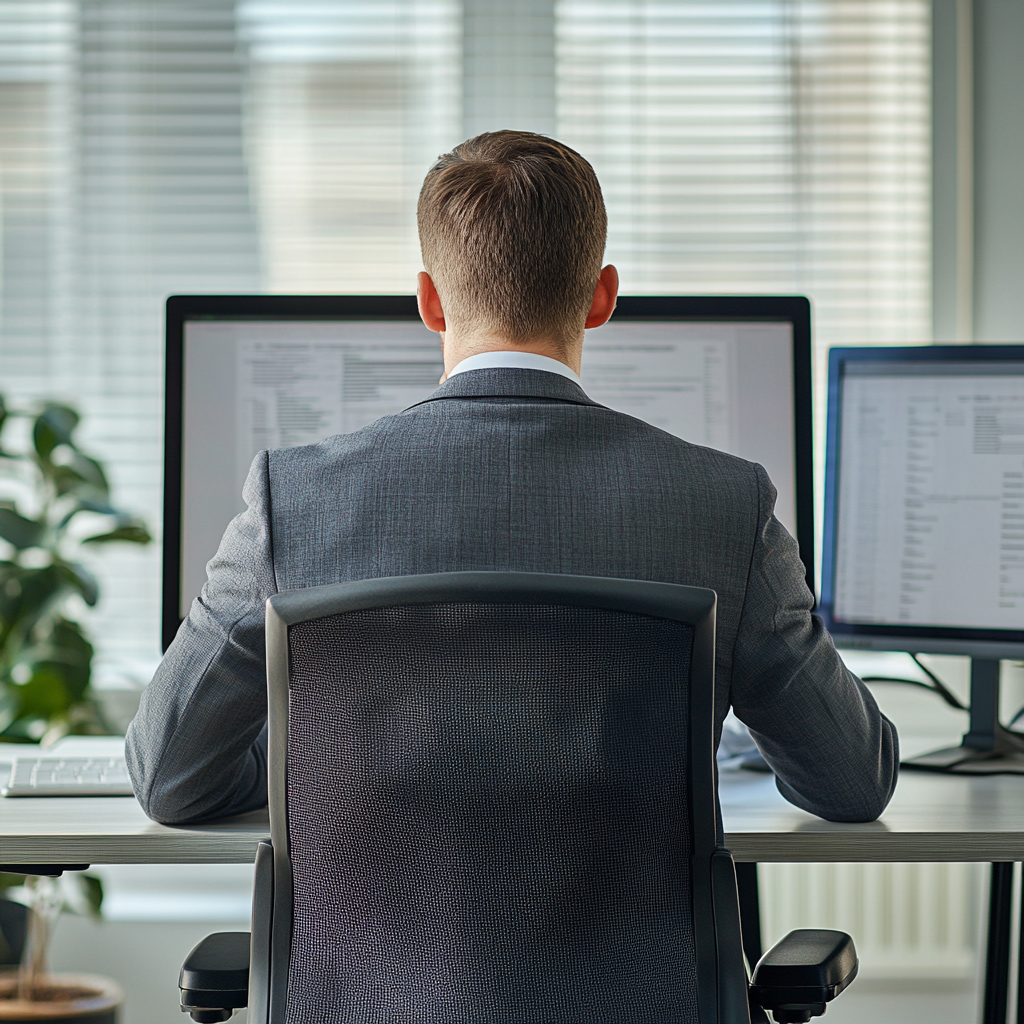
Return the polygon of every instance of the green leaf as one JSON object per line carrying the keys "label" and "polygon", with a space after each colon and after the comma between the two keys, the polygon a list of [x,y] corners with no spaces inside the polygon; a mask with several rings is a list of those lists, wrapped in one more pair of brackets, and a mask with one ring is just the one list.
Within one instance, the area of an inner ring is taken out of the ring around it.
{"label": "green leaf", "polygon": [[58,496],[73,494],[91,495],[97,492],[104,494],[101,490],[70,465],[52,465],[47,474],[54,484],[54,488]]}
{"label": "green leaf", "polygon": [[12,507],[0,507],[0,536],[19,550],[35,547],[41,544],[46,534],[47,526],[45,522],[31,520],[21,516]]}
{"label": "green leaf", "polygon": [[104,469],[98,460],[76,451],[71,461],[66,467],[72,470],[86,484],[106,497],[109,492],[109,484]]}
{"label": "green leaf", "polygon": [[0,734],[0,738],[5,742],[37,743],[47,730],[47,723],[45,719],[37,717],[22,717],[16,719]]}
{"label": "green leaf", "polygon": [[0,736],[2,736],[8,728],[14,721],[17,715],[19,702],[13,693],[6,687],[0,686]]}
{"label": "green leaf", "polygon": [[[3,591],[0,595],[0,605],[5,627],[3,639],[6,648],[10,643],[25,643],[32,630],[48,615],[51,610],[73,587],[70,571],[63,565],[52,565],[34,569],[18,568],[1,574],[5,579]],[[4,657],[8,664],[13,664],[15,651],[7,650]]]}
{"label": "green leaf", "polygon": [[42,614],[55,602],[67,593],[69,585],[68,573],[66,569],[53,565],[37,568],[21,569],[17,577],[17,582],[20,589],[16,618],[20,621]]}
{"label": "green leaf", "polygon": [[98,461],[71,449],[65,445],[57,448],[49,461],[40,460],[39,465],[42,472],[52,483],[58,497],[71,496],[97,504],[106,505],[109,494],[109,486],[103,468]]}
{"label": "green leaf", "polygon": [[26,719],[42,719],[47,721],[65,714],[71,706],[73,699],[66,682],[64,667],[53,663],[39,663],[33,667],[33,673],[27,682],[11,690],[17,696],[19,705],[14,724]]}
{"label": "green leaf", "polygon": [[87,604],[91,607],[96,605],[99,595],[99,585],[94,575],[81,563],[64,563],[68,571],[70,580]]}
{"label": "green leaf", "polygon": [[58,618],[46,643],[49,653],[48,664],[65,666],[62,670],[67,685],[75,701],[82,699],[89,684],[92,657],[94,650],[77,623]]}
{"label": "green leaf", "polygon": [[92,917],[99,920],[102,916],[102,905],[104,897],[103,883],[97,876],[86,873],[77,873],[73,876],[77,879],[80,886],[83,899]]}
{"label": "green leaf", "polygon": [[18,704],[7,730],[26,732],[29,722],[42,720],[52,726],[64,722],[66,727],[75,714],[75,709],[88,702],[87,694],[90,678],[93,649],[77,623],[57,618],[49,634],[22,651],[20,661],[31,673],[27,681],[21,684],[8,682],[6,693],[15,698]]}
{"label": "green leaf", "polygon": [[92,654],[92,646],[78,623],[55,615],[46,625],[45,630],[42,626],[34,632],[31,642],[24,645],[19,660],[27,664],[46,661],[65,662],[87,665]]}
{"label": "green leaf", "polygon": [[6,561],[0,563],[0,644],[9,624],[14,620],[22,593],[20,577],[24,570],[13,563]]}
{"label": "green leaf", "polygon": [[115,516],[119,515],[118,511],[105,502],[79,497],[74,504],[66,513],[59,522],[56,528],[59,531],[63,531],[74,517],[82,512],[91,512],[99,514]]}
{"label": "green leaf", "polygon": [[116,542],[126,542],[145,545],[151,542],[152,538],[145,524],[140,520],[134,520],[120,525],[108,533],[91,536],[83,539],[82,543],[93,544]]}
{"label": "green leaf", "polygon": [[[0,394],[0,432],[2,432],[4,427],[8,421],[13,415],[7,405],[4,397]],[[14,460],[25,458],[22,455],[4,450],[0,445],[0,458],[5,458]]]}
{"label": "green leaf", "polygon": [[[0,432],[2,432],[4,427],[11,417],[12,414],[3,395],[0,395]],[[15,459],[20,459],[24,457],[14,452],[9,452],[3,449],[2,445],[0,445],[0,458]]]}
{"label": "green leaf", "polygon": [[53,403],[46,405],[35,421],[33,428],[33,444],[41,462],[48,463],[54,449],[61,444],[73,445],[71,440],[73,432],[79,421],[78,413],[66,406]]}
{"label": "green leaf", "polygon": [[30,686],[35,675],[48,673],[60,676],[73,704],[85,698],[85,693],[89,683],[93,648],[78,623],[57,617],[35,631],[31,642],[22,646],[16,656],[10,659],[12,665],[21,665],[30,672],[30,678],[22,684],[12,682],[8,685],[16,692],[21,692],[24,687]]}

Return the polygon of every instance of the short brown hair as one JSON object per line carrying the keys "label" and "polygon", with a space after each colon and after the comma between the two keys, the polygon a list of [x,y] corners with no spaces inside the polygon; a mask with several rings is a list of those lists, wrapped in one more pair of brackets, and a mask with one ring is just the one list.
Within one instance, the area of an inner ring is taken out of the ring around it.
{"label": "short brown hair", "polygon": [[480,134],[442,156],[426,175],[418,201],[418,226],[424,265],[436,285],[447,317],[466,327],[498,332],[515,342],[541,338],[565,343],[581,331],[592,302],[604,254],[607,220],[599,182],[590,164],[574,150],[548,137],[528,132],[507,130]]}

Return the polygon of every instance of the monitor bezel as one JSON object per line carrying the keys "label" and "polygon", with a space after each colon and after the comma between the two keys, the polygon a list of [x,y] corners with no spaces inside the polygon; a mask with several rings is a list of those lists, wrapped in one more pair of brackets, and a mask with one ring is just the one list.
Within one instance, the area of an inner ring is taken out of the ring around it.
{"label": "monitor bezel", "polygon": [[[412,295],[175,295],[166,300],[164,498],[162,608],[162,643],[165,650],[176,634],[182,620],[179,614],[180,594],[184,332],[186,322],[198,320],[253,320],[418,319],[416,300]],[[809,588],[814,591],[813,452],[811,305],[804,296],[619,296],[613,321],[634,320],[708,322],[789,322],[792,327],[792,342],[797,540]]]}
{"label": "monitor bezel", "polygon": [[1024,345],[975,344],[971,345],[886,346],[836,347],[829,352],[821,591],[818,611],[838,648],[960,655],[982,658],[1001,658],[1014,659],[1024,657],[1024,630],[1013,630],[843,622],[835,620],[834,611],[840,447],[839,441],[842,418],[842,383],[846,365],[851,362],[1005,362],[1024,361]]}

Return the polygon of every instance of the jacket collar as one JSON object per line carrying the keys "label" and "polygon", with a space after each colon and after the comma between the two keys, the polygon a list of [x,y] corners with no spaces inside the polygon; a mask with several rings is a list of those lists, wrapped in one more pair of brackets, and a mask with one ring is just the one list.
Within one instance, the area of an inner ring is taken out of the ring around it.
{"label": "jacket collar", "polygon": [[497,367],[464,371],[449,378],[428,398],[410,407],[432,401],[447,399],[493,397],[511,397],[536,398],[601,407],[598,403],[589,398],[580,386],[561,375],[540,370],[506,367]]}

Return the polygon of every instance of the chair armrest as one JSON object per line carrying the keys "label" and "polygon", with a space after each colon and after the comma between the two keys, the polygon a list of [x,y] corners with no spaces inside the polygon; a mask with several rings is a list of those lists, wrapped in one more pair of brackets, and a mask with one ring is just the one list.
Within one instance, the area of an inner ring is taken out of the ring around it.
{"label": "chair armrest", "polygon": [[765,953],[755,968],[751,984],[751,993],[755,1002],[772,1013],[778,1024],[806,1024],[811,1017],[825,1013],[825,1004],[841,993],[856,977],[859,963],[852,938],[844,932],[821,929],[799,929],[791,932]]}
{"label": "chair armrest", "polygon": [[247,1006],[250,951],[250,934],[246,932],[224,932],[209,935],[193,948],[184,961],[179,976],[181,1010],[189,1012],[193,1019],[201,1024],[214,1024],[230,1019],[235,1009]]}

